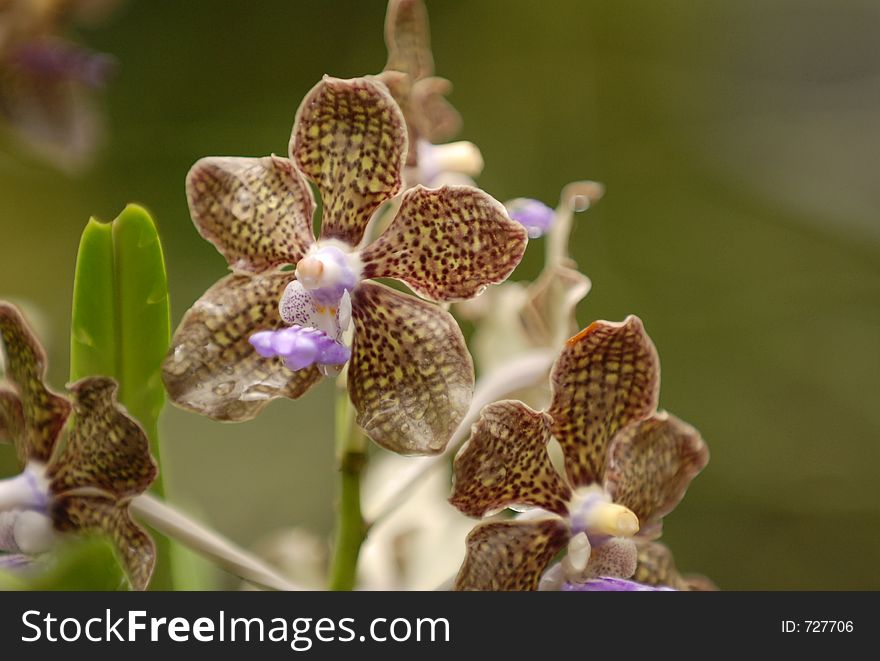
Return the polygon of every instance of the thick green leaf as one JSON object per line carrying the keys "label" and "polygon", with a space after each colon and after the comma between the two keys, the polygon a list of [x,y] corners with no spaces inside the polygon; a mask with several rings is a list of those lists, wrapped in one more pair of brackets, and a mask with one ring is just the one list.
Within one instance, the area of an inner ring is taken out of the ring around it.
{"label": "thick green leaf", "polygon": [[[157,420],[166,399],[161,374],[161,365],[170,344],[170,309],[163,252],[154,222],[144,208],[130,204],[112,223],[103,223],[91,218],[83,232],[77,258],[73,301],[71,335],[71,381],[94,375],[110,376],[119,382],[119,400],[141,424],[149,437],[153,454],[160,463],[160,476],[152,489],[161,496],[163,491]],[[152,584],[156,587],[168,589],[171,584],[171,562],[167,539],[157,539],[158,561]]]}
{"label": "thick green leaf", "polygon": [[170,311],[163,253],[155,225],[147,212],[139,206],[130,205],[111,223],[101,223],[92,218],[83,232],[76,265],[71,332],[71,363],[70,376],[72,381],[91,375],[102,375],[114,378],[120,383],[119,400],[144,427],[150,438],[154,455],[159,456],[157,441],[157,419],[166,399],[161,377],[161,365],[170,344]]}

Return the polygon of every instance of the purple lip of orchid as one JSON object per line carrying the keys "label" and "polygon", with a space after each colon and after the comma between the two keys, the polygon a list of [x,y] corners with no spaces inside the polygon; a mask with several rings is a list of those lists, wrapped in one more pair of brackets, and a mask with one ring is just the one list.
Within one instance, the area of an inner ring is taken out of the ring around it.
{"label": "purple lip of orchid", "polygon": [[639,583],[631,580],[609,577],[601,577],[589,580],[584,583],[565,583],[560,587],[561,591],[587,592],[596,591],[618,591],[622,592],[637,591],[676,591],[672,588],[663,586],[651,586]]}
{"label": "purple lip of orchid", "polygon": [[518,222],[526,228],[530,238],[534,239],[542,236],[552,228],[555,214],[554,210],[538,200],[527,198],[516,198],[506,204],[510,218]]}
{"label": "purple lip of orchid", "polygon": [[317,364],[322,365],[341,365],[347,362],[351,354],[350,349],[329,337],[325,332],[316,329],[296,325],[276,331],[263,331],[253,334],[249,341],[263,358],[282,357],[288,369],[297,370]]}

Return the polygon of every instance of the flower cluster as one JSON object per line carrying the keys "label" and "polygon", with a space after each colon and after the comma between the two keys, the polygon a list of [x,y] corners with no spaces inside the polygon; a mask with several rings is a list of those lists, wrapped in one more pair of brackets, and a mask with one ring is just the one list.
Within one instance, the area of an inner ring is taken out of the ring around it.
{"label": "flower cluster", "polygon": [[[149,451],[149,443],[141,427],[116,402],[117,383],[107,377],[88,377],[69,386],[70,398],[54,393],[44,383],[46,364],[44,351],[16,308],[0,300],[0,334],[6,354],[6,382],[0,384],[0,440],[12,441],[25,468],[18,476],[0,481],[0,565],[11,567],[27,566],[34,558],[50,550],[61,532],[94,532],[106,534],[115,545],[134,588],[146,589],[155,561],[155,547],[149,535],[129,517],[130,499],[144,492],[156,477],[157,469]],[[63,446],[58,440],[66,424],[69,430]]]}

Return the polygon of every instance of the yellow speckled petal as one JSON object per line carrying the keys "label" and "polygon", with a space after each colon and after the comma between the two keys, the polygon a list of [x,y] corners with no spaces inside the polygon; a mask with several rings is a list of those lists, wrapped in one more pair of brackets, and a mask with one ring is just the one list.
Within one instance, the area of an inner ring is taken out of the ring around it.
{"label": "yellow speckled petal", "polygon": [[290,143],[290,155],[306,177],[315,183],[321,194],[323,205],[321,239],[337,239],[354,246],[359,244],[370,218],[376,209],[400,190],[403,165],[407,149],[407,133],[403,115],[384,84],[374,78],[362,78],[347,80],[325,77],[304,99],[298,111]]}
{"label": "yellow speckled petal", "polygon": [[682,576],[676,568],[672,553],[669,548],[658,542],[638,542],[638,563],[632,580],[651,586],[665,586],[684,591],[713,591],[718,589],[710,579],[698,575],[690,576]]}
{"label": "yellow speckled petal", "polygon": [[462,125],[461,116],[446,98],[452,91],[452,85],[450,81],[444,78],[431,76],[413,83],[410,95],[410,103],[413,120],[418,126],[417,134],[432,143],[440,143],[450,139],[460,132]]}
{"label": "yellow speckled petal", "polygon": [[491,404],[483,408],[469,439],[456,456],[454,464],[454,485],[450,502],[462,512],[471,516],[479,517],[512,505],[525,505],[538,507],[564,516],[572,493],[551,464],[546,448],[550,438],[550,418],[545,413],[535,411],[519,401],[508,400]]}
{"label": "yellow speckled petal", "polygon": [[187,195],[192,218],[201,235],[215,245],[234,270],[261,271],[280,264],[296,264],[314,241],[311,228],[315,205],[309,185],[288,159],[273,156],[260,158],[220,157],[203,158],[192,167],[187,177]]}
{"label": "yellow speckled petal", "polygon": [[151,537],[130,516],[127,503],[121,503],[111,498],[102,496],[65,496],[55,501],[52,513],[56,528],[63,532],[77,532],[107,535],[116,547],[120,559],[133,588],[137,590],[146,590],[155,565],[156,555],[155,545]]}
{"label": "yellow speckled petal", "polygon": [[17,308],[6,302],[0,301],[0,332],[6,357],[6,378],[16,388],[21,404],[24,438],[16,443],[20,456],[44,462],[48,461],[53,451],[59,434],[70,412],[70,404],[67,399],[54,393],[45,386],[46,359],[44,351]]}
{"label": "yellow speckled petal", "polygon": [[460,330],[452,316],[439,307],[375,283],[365,282],[353,291],[353,315],[355,330],[348,379],[350,398],[357,412],[357,424],[378,444],[397,453],[409,455],[437,454],[444,449],[470,406],[474,383],[473,365]]}
{"label": "yellow speckled petal", "polygon": [[439,301],[465,300],[476,295],[486,286],[504,281],[520,262],[529,239],[523,226],[509,218],[503,206],[483,191],[467,186],[448,186],[433,190],[418,186],[405,192],[398,214],[386,231],[361,253],[365,278],[386,277],[404,280],[414,291],[427,298]]}
{"label": "yellow speckled petal", "polygon": [[282,397],[297,398],[306,392],[321,376],[315,367],[291,372],[279,359],[263,359],[247,341],[256,331],[277,329],[284,326],[279,314],[278,305],[286,285],[294,278],[291,272],[256,274],[232,274],[219,281],[202,296],[185,315],[173,337],[170,351],[163,366],[163,376],[170,398],[179,406],[219,420],[239,421],[254,418],[271,399]]}
{"label": "yellow speckled petal", "polygon": [[80,488],[96,488],[120,498],[140,494],[148,488],[157,475],[157,467],[150,453],[149,442],[141,426],[127,415],[116,400],[117,383],[108,377],[87,377],[69,386],[73,395],[74,417],[63,452],[55,457],[49,465],[49,476],[52,481],[52,491],[57,494]]}
{"label": "yellow speckled petal", "polygon": [[430,43],[430,33],[427,10],[422,0],[389,0],[385,23],[385,40],[388,52],[388,59],[384,69],[404,72],[416,80],[432,75],[434,66]]}
{"label": "yellow speckled petal", "polygon": [[25,445],[25,426],[21,401],[15,393],[4,388],[0,388],[0,442],[11,442],[15,445],[19,460],[24,464],[27,459],[27,449]]}
{"label": "yellow speckled petal", "polygon": [[537,589],[541,576],[553,558],[568,543],[569,529],[562,519],[553,517],[536,520],[484,522],[475,527],[467,538],[467,555],[455,581],[455,591],[533,591]]}
{"label": "yellow speckled petal", "polygon": [[605,488],[615,501],[631,509],[639,518],[641,529],[640,535],[659,535],[659,521],[680,502],[693,478],[704,468],[708,461],[708,450],[698,431],[691,426],[666,412],[662,412],[627,426],[616,435],[609,448],[605,476]]}
{"label": "yellow speckled petal", "polygon": [[615,434],[629,423],[648,417],[656,410],[659,386],[659,360],[654,346],[637,316],[629,316],[624,322],[597,321],[567,342],[551,373],[552,399],[549,413],[553,419],[552,432],[561,445],[565,455],[566,472],[572,485],[579,486],[602,481],[608,447]]}

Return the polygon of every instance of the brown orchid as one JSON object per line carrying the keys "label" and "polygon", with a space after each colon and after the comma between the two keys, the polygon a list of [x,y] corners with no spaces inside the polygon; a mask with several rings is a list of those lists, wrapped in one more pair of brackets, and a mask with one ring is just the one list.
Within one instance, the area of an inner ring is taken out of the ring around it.
{"label": "brown orchid", "polygon": [[[0,439],[13,442],[25,469],[18,476],[0,482],[0,516],[0,552],[35,555],[49,550],[57,532],[105,533],[114,543],[133,588],[146,589],[155,563],[155,548],[151,537],[129,516],[130,500],[145,491],[156,477],[157,469],[149,451],[149,443],[142,429],[116,401],[117,383],[108,377],[87,377],[69,386],[70,398],[51,391],[44,383],[46,364],[44,351],[16,308],[0,301],[0,330],[6,355],[6,382],[0,385]],[[67,424],[66,444],[58,440]]]}
{"label": "brown orchid", "polygon": [[427,10],[422,0],[389,0],[385,24],[385,35],[388,57],[383,73],[379,77],[387,86],[403,112],[408,132],[408,149],[406,163],[406,175],[407,185],[473,184],[472,178],[482,172],[483,160],[478,148],[473,143],[462,141],[438,145],[450,139],[460,131],[462,123],[460,115],[446,99],[452,88],[450,81],[434,75],[434,60],[430,44],[430,33]]}
{"label": "brown orchid", "polygon": [[[225,256],[233,272],[217,283],[188,311],[175,334],[163,375],[172,400],[178,405],[223,421],[252,419],[272,398],[299,398],[324,375],[336,373],[348,361],[348,388],[359,424],[376,443],[401,454],[433,454],[442,450],[468,408],[473,388],[473,366],[459,328],[446,309],[371,281],[376,278],[399,279],[422,297],[441,303],[473,297],[488,285],[504,280],[520,261],[528,240],[524,229],[508,217],[502,205],[481,190],[458,185],[429,190],[420,186],[405,191],[389,227],[373,243],[361,246],[366,227],[376,210],[399,192],[408,142],[404,118],[384,84],[372,77],[345,80],[325,78],[306,96],[296,116],[288,158],[204,158],[194,165],[186,181],[189,205],[196,228]],[[319,190],[324,209],[318,240],[311,231],[315,207],[308,181]]]}
{"label": "brown orchid", "polygon": [[[500,401],[485,407],[468,441],[455,459],[455,482],[451,503],[463,512],[478,518],[515,505],[536,508],[514,520],[493,520],[479,524],[467,538],[467,555],[456,581],[457,590],[534,590],[554,556],[567,546],[569,552],[558,566],[559,578],[572,584],[600,576],[628,578],[637,570],[637,541],[654,539],[661,533],[662,519],[681,500],[692,478],[705,466],[709,454],[697,430],[665,412],[658,412],[659,362],[655,348],[638,317],[631,316],[619,323],[597,321],[567,342],[551,373],[552,400],[547,411],[535,411],[519,401]],[[557,440],[564,456],[565,476],[558,474],[546,449],[551,437]]]}

